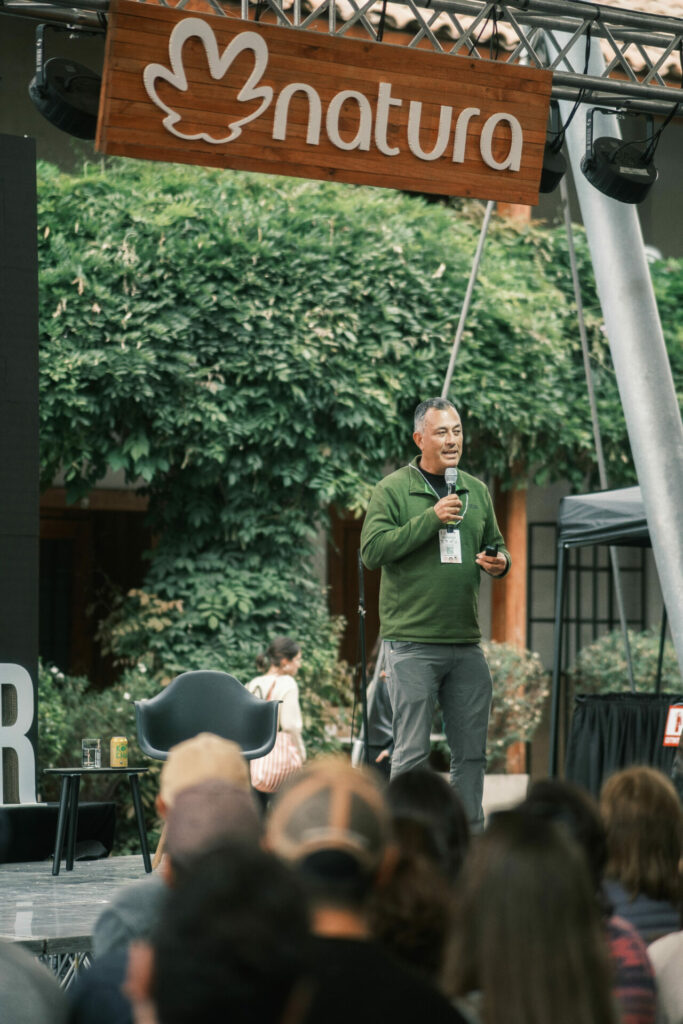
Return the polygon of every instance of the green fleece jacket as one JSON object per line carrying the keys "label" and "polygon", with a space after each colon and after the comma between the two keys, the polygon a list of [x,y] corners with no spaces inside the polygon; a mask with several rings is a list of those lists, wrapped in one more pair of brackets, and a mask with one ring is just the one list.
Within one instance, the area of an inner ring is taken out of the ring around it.
{"label": "green fleece jacket", "polygon": [[510,564],[510,558],[496,520],[490,495],[484,482],[460,470],[456,488],[466,510],[458,529],[461,536],[462,564],[442,563],[440,559],[439,530],[446,528],[434,511],[438,496],[417,468],[419,455],[411,463],[387,476],[374,489],[361,534],[361,555],[367,569],[382,568],[379,607],[382,639],[428,643],[477,643],[482,639],[478,618],[478,597],[481,571],[474,558],[486,546],[496,544]]}

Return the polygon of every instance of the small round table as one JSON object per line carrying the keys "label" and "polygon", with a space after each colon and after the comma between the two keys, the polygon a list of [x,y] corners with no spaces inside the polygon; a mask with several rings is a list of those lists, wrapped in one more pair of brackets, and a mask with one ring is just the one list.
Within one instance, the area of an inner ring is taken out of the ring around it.
{"label": "small round table", "polygon": [[62,778],[55,845],[52,870],[53,875],[59,874],[65,836],[67,840],[65,869],[69,871],[73,870],[75,849],[80,782],[81,776],[114,775],[128,775],[145,870],[148,874],[152,869],[138,779],[139,775],[148,772],[148,767],[111,767],[93,768],[71,767],[69,768],[48,768],[43,770],[45,774],[58,775]]}

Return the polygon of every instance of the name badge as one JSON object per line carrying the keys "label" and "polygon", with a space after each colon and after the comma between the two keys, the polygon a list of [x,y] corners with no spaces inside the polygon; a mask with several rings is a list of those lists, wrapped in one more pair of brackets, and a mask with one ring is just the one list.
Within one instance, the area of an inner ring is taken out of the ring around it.
{"label": "name badge", "polygon": [[462,564],[461,539],[460,534],[458,530],[449,531],[443,528],[439,533],[440,557],[441,563]]}

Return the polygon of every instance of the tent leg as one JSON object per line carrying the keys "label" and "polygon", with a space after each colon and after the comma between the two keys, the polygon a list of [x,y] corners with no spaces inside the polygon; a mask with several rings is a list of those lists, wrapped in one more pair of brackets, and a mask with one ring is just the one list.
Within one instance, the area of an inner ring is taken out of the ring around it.
{"label": "tent leg", "polygon": [[655,693],[659,695],[661,691],[662,672],[665,642],[668,620],[666,606],[662,608],[662,615],[660,633],[660,639],[656,677],[655,688]]}
{"label": "tent leg", "polygon": [[551,698],[551,718],[550,739],[549,772],[550,777],[557,777],[558,771],[559,718],[563,629],[564,598],[565,590],[565,572],[567,553],[563,546],[558,545],[556,593],[555,612],[554,645]]}

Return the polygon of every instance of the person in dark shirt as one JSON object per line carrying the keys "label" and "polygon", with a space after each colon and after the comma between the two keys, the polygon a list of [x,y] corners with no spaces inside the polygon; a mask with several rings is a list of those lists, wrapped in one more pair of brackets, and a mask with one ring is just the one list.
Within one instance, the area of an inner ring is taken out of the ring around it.
{"label": "person in dark shirt", "polygon": [[294,874],[277,858],[251,844],[233,842],[208,850],[196,856],[168,896],[150,941],[136,943],[131,946],[125,989],[133,1005],[135,1024],[195,1024],[199,1021],[227,1021],[231,1024],[300,1024],[308,999],[308,919],[305,897]]}
{"label": "person in dark shirt", "polygon": [[295,868],[310,898],[313,939],[310,955],[311,1003],[304,1024],[377,1024],[377,1020],[390,1020],[394,1024],[413,1024],[417,1018],[435,1024],[464,1024],[464,1020],[437,988],[394,957],[371,938],[367,912],[368,900],[373,889],[392,867],[396,853],[390,841],[390,816],[380,788],[369,772],[351,767],[347,762],[330,759],[306,767],[277,795],[266,826],[266,843],[270,849]]}
{"label": "person in dark shirt", "polygon": [[169,892],[190,871],[195,857],[203,851],[223,842],[234,841],[256,848],[262,836],[262,820],[251,793],[242,786],[220,778],[207,778],[178,792],[167,815],[165,853],[155,878],[147,878],[122,890],[108,910],[104,925],[100,931],[100,953],[87,971],[83,971],[68,992],[71,1006],[70,1024],[132,1024],[132,1008],[129,1000],[122,990],[128,964],[130,944],[137,940],[148,940],[157,926]]}
{"label": "person in dark shirt", "polygon": [[448,784],[444,776],[425,766],[396,776],[387,787],[386,796],[392,818],[392,828],[399,854],[394,870],[384,882],[374,888],[369,905],[372,933],[385,947],[430,978],[439,979],[443,965],[443,958],[452,923],[453,887],[469,846],[470,838],[466,813],[456,790]]}

